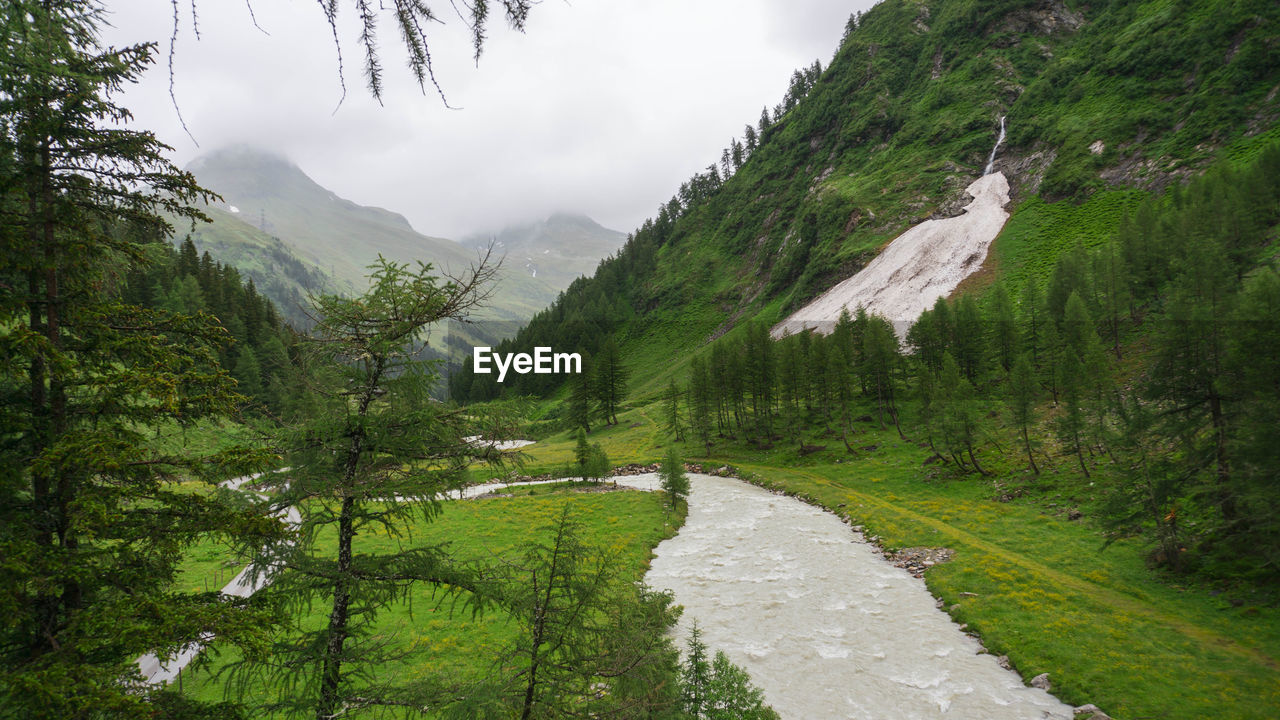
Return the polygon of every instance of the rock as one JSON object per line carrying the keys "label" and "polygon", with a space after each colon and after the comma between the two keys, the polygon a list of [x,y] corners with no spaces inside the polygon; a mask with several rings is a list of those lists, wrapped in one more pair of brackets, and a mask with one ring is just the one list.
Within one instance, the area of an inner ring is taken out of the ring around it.
{"label": "rock", "polygon": [[999,655],[996,660],[998,665],[1003,668],[1007,670],[1013,670],[1012,664],[1011,664],[1007,655]]}
{"label": "rock", "polygon": [[1102,140],[1097,140],[1089,146],[1090,153],[1094,155],[1100,155],[1104,153],[1106,149],[1106,146]]}
{"label": "rock", "polygon": [[1041,689],[1047,692],[1051,690],[1051,685],[1048,673],[1043,673],[1031,679],[1029,686]]}
{"label": "rock", "polygon": [[1083,517],[1083,513],[1078,510],[1072,509],[1074,510],[1069,511],[1067,516],[1069,521],[1074,521],[1078,520]]}
{"label": "rock", "polygon": [[962,597],[978,597],[978,594],[971,592],[963,591],[958,594]]}
{"label": "rock", "polygon": [[1074,713],[1077,717],[1082,716],[1086,716],[1085,720],[1111,720],[1110,716],[1095,705],[1091,704],[1086,704],[1074,708]]}

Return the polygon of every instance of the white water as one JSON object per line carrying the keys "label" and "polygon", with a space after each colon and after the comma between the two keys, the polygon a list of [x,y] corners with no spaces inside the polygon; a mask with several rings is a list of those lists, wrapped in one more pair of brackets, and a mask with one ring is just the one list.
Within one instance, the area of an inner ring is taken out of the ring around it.
{"label": "white water", "polygon": [[[658,545],[646,581],[655,588],[671,590],[685,610],[679,626],[682,638],[695,618],[709,647],[722,650],[747,671],[782,718],[933,719],[1035,720],[1073,718],[1072,709],[1041,690],[1026,687],[1016,673],[1003,669],[939,609],[922,582],[878,556],[864,540],[832,514],[733,479],[690,474],[689,516],[678,535]],[[653,474],[617,479],[636,488],[652,489],[658,481]]]}
{"label": "white water", "polygon": [[1005,116],[1001,116],[1000,121],[1000,128],[997,140],[992,149],[982,175],[984,176],[991,174],[994,162],[998,149],[1003,142],[1006,136]]}

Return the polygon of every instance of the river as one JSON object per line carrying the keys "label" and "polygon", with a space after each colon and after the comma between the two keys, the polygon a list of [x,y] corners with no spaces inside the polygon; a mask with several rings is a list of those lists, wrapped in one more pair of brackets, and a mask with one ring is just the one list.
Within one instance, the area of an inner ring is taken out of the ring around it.
{"label": "river", "polygon": [[[653,588],[670,590],[685,609],[678,629],[682,642],[695,618],[709,647],[723,651],[748,672],[783,719],[840,718],[903,720],[944,718],[998,720],[1072,719],[1072,709],[1042,690],[1026,687],[1017,674],[1003,668],[941,610],[922,582],[881,558],[863,538],[831,513],[734,479],[692,474],[688,519],[678,534],[658,545],[646,580]],[[652,474],[617,479],[636,488],[654,489],[658,479]]]}

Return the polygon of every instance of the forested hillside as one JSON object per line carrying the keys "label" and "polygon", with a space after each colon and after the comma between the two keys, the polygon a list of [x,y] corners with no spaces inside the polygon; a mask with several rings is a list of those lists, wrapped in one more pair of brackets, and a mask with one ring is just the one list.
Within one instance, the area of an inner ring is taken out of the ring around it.
{"label": "forested hillside", "polygon": [[[709,451],[720,439],[798,446],[837,431],[851,453],[851,421],[862,398],[872,400],[878,422],[897,425],[959,471],[987,475],[982,457],[1013,452],[995,440],[994,430],[1017,430],[1026,464],[1037,472],[1036,453],[1069,456],[1086,478],[1104,461],[1111,533],[1148,533],[1163,565],[1227,563],[1214,571],[1280,578],[1280,544],[1269,509],[1278,499],[1268,480],[1278,471],[1265,448],[1275,441],[1268,409],[1278,401],[1261,370],[1280,350],[1271,315],[1279,153],[1273,140],[1280,78],[1274,4],[1192,3],[1176,11],[1165,3],[884,3],[852,21],[830,68],[797,72],[789,96],[726,149],[723,163],[694,178],[591,279],[580,281],[508,346],[601,349],[607,337],[621,346],[640,396],[655,397],[672,371],[685,382],[665,389],[669,407],[685,401],[693,433]],[[1010,130],[994,166],[1011,177],[1016,208],[983,272],[919,319],[903,341],[876,316],[847,317],[833,335],[770,340],[765,329],[788,311],[864,265],[884,240],[929,215],[954,213],[961,187],[980,173],[1002,116]],[[453,382],[455,398],[556,390],[556,376],[525,374],[504,383],[464,374]],[[562,416],[582,424],[585,390],[576,380]],[[602,419],[615,415],[602,381],[594,382]],[[1235,568],[1246,549],[1255,559]]]}
{"label": "forested hillside", "polygon": [[[277,305],[258,291],[254,279],[244,279],[238,269],[215,260],[208,251],[199,254],[194,243],[189,237],[176,250],[166,245],[153,245],[149,265],[131,267],[119,292],[121,301],[131,305],[181,315],[209,314],[227,331],[229,338],[216,348],[218,362],[237,382],[237,390],[252,400],[255,409],[282,415],[289,409],[297,409],[297,399],[305,393],[297,345],[297,331],[281,319]],[[308,318],[299,310],[294,313],[304,321]]]}
{"label": "forested hillside", "polygon": [[327,292],[351,293],[355,290],[352,284],[332,274],[330,267],[323,267],[318,261],[307,259],[282,240],[251,225],[243,215],[235,214],[214,205],[201,208],[214,221],[210,223],[176,223],[172,241],[179,246],[189,237],[198,251],[211,253],[219,261],[232,266],[255,282],[257,289],[275,303],[277,309],[288,322],[298,328],[306,328],[313,321],[307,317],[308,295]]}
{"label": "forested hillside", "polygon": [[[962,188],[980,174],[1003,115],[1009,134],[994,167],[1011,179],[1014,214],[988,263],[1017,285],[1027,273],[1043,285],[1059,254],[1077,245],[1096,247],[1147,193],[1201,172],[1218,158],[1249,158],[1272,136],[1280,109],[1276,33],[1277,9],[1272,3],[1056,2],[888,2],[852,20],[830,65],[797,71],[784,101],[763,111],[705,172],[688,181],[591,280],[573,285],[557,304],[536,318],[510,347],[565,346],[595,351],[599,335],[621,329],[640,357],[655,357],[696,337],[703,344],[754,316],[769,325],[867,263],[886,241],[925,217],[955,214],[964,202]],[[490,398],[499,388],[465,376],[455,380],[455,397]],[[547,393],[556,381],[549,376],[525,376],[507,390]]]}

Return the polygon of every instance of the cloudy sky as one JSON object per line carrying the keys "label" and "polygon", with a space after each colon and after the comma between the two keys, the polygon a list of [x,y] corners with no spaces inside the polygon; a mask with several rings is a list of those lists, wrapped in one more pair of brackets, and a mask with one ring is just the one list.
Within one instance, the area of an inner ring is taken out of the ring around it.
{"label": "cloudy sky", "polygon": [[320,184],[353,201],[401,212],[422,233],[455,238],[563,211],[580,212],[624,233],[635,228],[688,177],[715,161],[733,136],[782,98],[793,70],[819,59],[827,66],[850,14],[872,5],[868,0],[544,0],[534,8],[523,35],[494,22],[478,66],[473,60],[467,31],[447,0],[431,2],[446,22],[428,29],[437,76],[452,110],[431,89],[424,95],[409,77],[393,26],[386,22],[380,39],[387,87],[381,107],[365,89],[351,0],[340,0],[346,95],[343,101],[332,34],[315,0],[251,0],[259,31],[242,0],[197,1],[199,37],[193,30],[189,2],[177,2],[180,24],[173,65],[175,97],[192,138],[183,131],[170,95],[167,55],[175,5],[168,0],[105,0],[112,26],[103,36],[106,43],[160,42],[158,64],[122,98],[142,125],[174,147],[174,160],[182,166],[204,152],[231,144],[250,143],[290,157]]}

